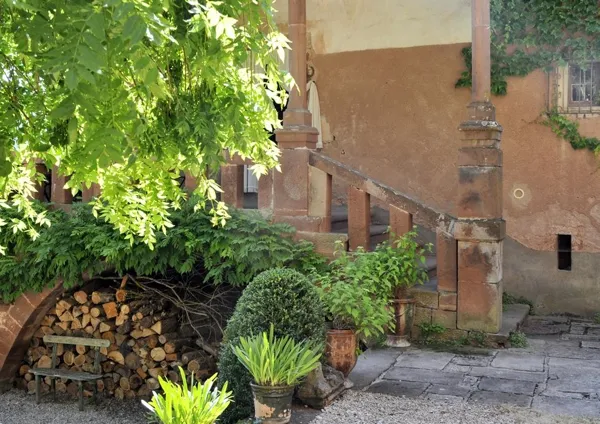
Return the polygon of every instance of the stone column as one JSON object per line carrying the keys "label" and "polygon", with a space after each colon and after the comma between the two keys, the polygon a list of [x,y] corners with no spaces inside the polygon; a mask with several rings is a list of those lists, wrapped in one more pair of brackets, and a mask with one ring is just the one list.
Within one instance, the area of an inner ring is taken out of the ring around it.
{"label": "stone column", "polygon": [[298,87],[291,90],[288,106],[284,115],[284,128],[276,131],[276,137],[281,153],[280,161],[281,167],[281,172],[275,172],[273,180],[273,214],[276,221],[289,223],[301,231],[320,231],[322,218],[309,216],[309,167],[308,163],[310,150],[315,149],[318,137],[318,131],[312,125],[312,117],[307,107],[306,78],[306,0],[289,0],[289,38],[291,42],[292,49],[290,53],[290,71]]}
{"label": "stone column", "polygon": [[490,0],[472,0],[473,60],[473,79],[472,100],[468,108],[468,119],[460,125],[461,141],[458,160],[459,182],[457,211],[458,219],[455,228],[455,237],[458,242],[458,293],[457,324],[460,329],[494,333],[500,330],[502,318],[502,252],[505,224],[502,218],[502,153],[500,146],[502,128],[495,120],[495,110],[490,99]]}

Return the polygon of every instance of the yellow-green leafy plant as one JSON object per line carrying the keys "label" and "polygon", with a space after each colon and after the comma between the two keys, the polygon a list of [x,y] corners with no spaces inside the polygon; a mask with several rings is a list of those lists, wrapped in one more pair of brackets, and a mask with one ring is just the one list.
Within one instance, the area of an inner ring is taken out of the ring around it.
{"label": "yellow-green leafy plant", "polygon": [[239,361],[247,368],[257,385],[264,386],[295,386],[318,365],[322,350],[322,346],[307,342],[296,342],[288,336],[280,337],[275,337],[273,324],[268,332],[263,332],[259,335],[247,338],[241,336],[239,345],[233,347],[234,352]]}
{"label": "yellow-green leafy plant", "polygon": [[231,403],[231,397],[232,393],[227,391],[226,382],[220,391],[215,385],[217,374],[213,375],[202,384],[194,384],[193,377],[188,387],[184,370],[179,366],[182,382],[181,386],[159,376],[159,381],[163,394],[154,393],[151,402],[142,401],[143,405],[151,411],[153,421],[164,424],[213,424]]}

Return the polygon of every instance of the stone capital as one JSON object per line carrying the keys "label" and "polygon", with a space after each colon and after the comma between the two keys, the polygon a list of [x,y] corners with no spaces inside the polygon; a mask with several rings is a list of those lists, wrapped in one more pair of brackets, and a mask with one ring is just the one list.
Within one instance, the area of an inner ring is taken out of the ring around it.
{"label": "stone capital", "polygon": [[296,126],[286,126],[283,128],[276,131],[276,139],[278,144],[281,149],[289,149],[302,148],[315,149],[318,141],[318,130],[312,126],[298,125]]}

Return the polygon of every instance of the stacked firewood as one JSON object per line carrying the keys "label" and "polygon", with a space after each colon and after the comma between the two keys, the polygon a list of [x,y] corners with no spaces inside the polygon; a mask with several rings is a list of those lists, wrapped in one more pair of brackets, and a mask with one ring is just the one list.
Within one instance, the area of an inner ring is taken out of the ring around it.
{"label": "stacked firewood", "polygon": [[[124,289],[120,289],[82,290],[64,295],[43,319],[41,325],[34,335],[20,370],[20,385],[31,393],[35,393],[35,380],[28,370],[35,367],[50,368],[52,360],[52,345],[45,346],[43,340],[44,335],[54,335],[97,338],[111,341],[109,347],[100,349],[100,372],[104,377],[95,383],[99,392],[119,398],[149,397],[151,391],[159,388],[159,376],[180,383],[179,366],[185,370],[188,378],[193,375],[196,381],[204,379],[214,373],[216,348],[203,343],[191,324],[183,319],[181,311],[164,298],[135,295]],[[57,368],[94,373],[95,349],[82,346],[57,345]],[[59,378],[56,383],[56,392],[66,392],[76,395],[78,387],[76,382]],[[50,378],[44,378],[41,391],[48,392],[51,382]],[[91,397],[94,383],[87,383],[84,394]]]}

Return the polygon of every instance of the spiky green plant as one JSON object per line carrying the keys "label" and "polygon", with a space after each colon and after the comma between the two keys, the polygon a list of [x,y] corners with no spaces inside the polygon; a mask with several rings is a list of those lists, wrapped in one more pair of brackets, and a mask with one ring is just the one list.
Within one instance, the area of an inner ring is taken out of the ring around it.
{"label": "spiky green plant", "polygon": [[214,386],[218,374],[213,375],[202,384],[194,384],[193,377],[189,386],[188,386],[184,370],[179,366],[182,382],[181,386],[159,376],[159,381],[163,394],[153,393],[152,399],[149,403],[142,400],[142,404],[152,412],[154,421],[164,424],[213,424],[230,404],[232,392],[227,392],[227,382],[220,391]]}
{"label": "spiky green plant", "polygon": [[272,324],[268,333],[263,331],[260,335],[247,338],[241,337],[239,345],[233,347],[234,352],[239,361],[248,369],[256,384],[263,386],[292,386],[298,384],[300,380],[311,372],[318,365],[321,354],[322,347],[308,342],[302,342],[298,343],[288,336],[278,338],[274,336],[274,328]]}

